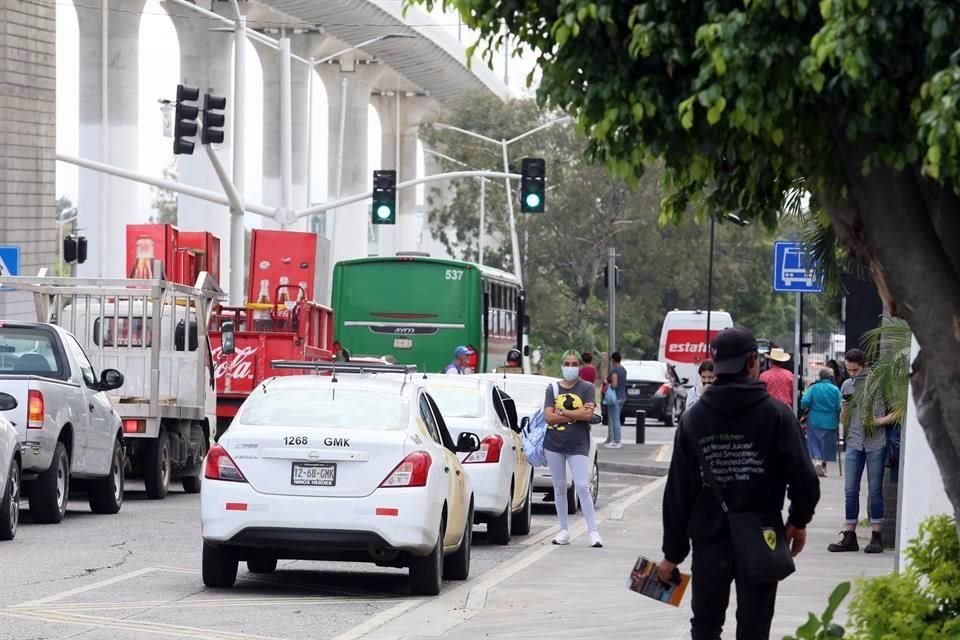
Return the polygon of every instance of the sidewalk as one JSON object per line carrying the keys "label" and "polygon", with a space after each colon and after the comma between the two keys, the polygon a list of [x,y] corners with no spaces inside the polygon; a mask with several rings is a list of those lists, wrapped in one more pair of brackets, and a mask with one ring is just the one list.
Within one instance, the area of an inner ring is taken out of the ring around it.
{"label": "sidewalk", "polygon": [[597,425],[593,427],[592,436],[597,442],[599,453],[598,460],[601,471],[616,473],[626,473],[658,477],[667,475],[669,466],[675,429],[671,427],[663,427],[648,421],[645,431],[644,444],[636,444],[636,426],[623,426],[621,436],[623,448],[611,449],[602,446],[607,434],[607,426]]}
{"label": "sidewalk", "polygon": [[[533,544],[508,564],[426,603],[406,603],[406,610],[381,621],[371,620],[364,634],[350,636],[384,640],[414,640],[439,637],[474,638],[575,638],[600,637],[604,640],[646,638],[689,638],[690,598],[689,590],[679,610],[654,602],[625,589],[626,578],[638,553],[659,558],[661,534],[661,501],[665,478],[661,478],[600,510],[600,525],[606,547],[599,549],[588,548],[582,518],[572,520],[573,545],[564,548],[551,545],[549,536]],[[825,547],[836,539],[842,517],[842,480],[836,476],[821,480],[823,494],[816,518],[809,528],[808,548],[797,558],[798,572],[781,584],[772,638],[795,632],[811,612],[821,613],[835,584],[863,575],[874,576],[892,572],[894,556],[891,551],[875,556],[858,553],[830,554]],[[732,639],[735,633],[735,609],[732,602],[723,638]],[[837,618],[845,620],[845,606]],[[866,540],[867,532],[861,532],[862,545]],[[689,570],[689,560],[681,569]]]}

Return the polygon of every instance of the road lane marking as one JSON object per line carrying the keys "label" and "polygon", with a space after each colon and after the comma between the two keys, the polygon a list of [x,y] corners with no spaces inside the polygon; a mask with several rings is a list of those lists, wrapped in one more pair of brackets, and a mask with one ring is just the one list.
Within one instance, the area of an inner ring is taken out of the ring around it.
{"label": "road lane marking", "polygon": [[20,609],[16,610],[0,610],[0,616],[5,616],[35,621],[78,625],[98,629],[113,629],[131,631],[141,634],[159,635],[200,640],[278,640],[278,638],[240,633],[226,632],[195,627],[97,617],[78,614],[47,612],[39,610]]}
{"label": "road lane marking", "polygon": [[[354,640],[360,638],[394,639],[408,637],[438,637],[483,611],[490,590],[539,560],[561,548],[556,545],[549,544],[538,547],[532,546],[516,555],[506,563],[500,565],[484,574],[432,599],[426,600],[418,607],[395,607],[383,612],[365,623],[339,636],[334,640]],[[597,513],[598,521],[618,516],[621,520],[626,509],[664,484],[667,478],[661,477],[619,501],[611,504]],[[588,532],[585,520],[580,520],[570,528],[571,540],[575,540]],[[618,493],[624,494],[634,491],[632,486]],[[545,533],[537,537],[545,538]]]}
{"label": "road lane marking", "polygon": [[110,578],[87,585],[42,598],[14,605],[13,608],[17,608],[34,607],[65,599],[69,597],[101,588],[153,572],[159,570],[155,567],[148,567]]}
{"label": "road lane marking", "polygon": [[[201,601],[151,601],[101,602],[80,603],[46,606],[38,610],[42,612],[60,613],[108,611],[118,611],[136,609],[150,610],[159,609],[191,609],[284,606],[304,606],[334,604],[338,605],[351,604],[364,605],[388,602],[398,598],[358,598],[341,596],[333,597],[304,597],[234,599],[230,598],[199,600]],[[33,611],[33,609],[18,609],[18,611]]]}
{"label": "road lane marking", "polygon": [[370,618],[365,622],[335,637],[333,640],[355,640],[385,625],[398,617],[407,611],[417,606],[421,605],[424,601],[419,599],[402,602]]}

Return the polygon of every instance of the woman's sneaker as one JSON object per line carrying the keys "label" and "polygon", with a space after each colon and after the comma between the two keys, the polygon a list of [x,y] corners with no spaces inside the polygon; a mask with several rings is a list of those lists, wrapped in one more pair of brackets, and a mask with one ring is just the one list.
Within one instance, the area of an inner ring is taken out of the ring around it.
{"label": "woman's sneaker", "polygon": [[553,539],[552,543],[555,545],[568,545],[570,542],[570,536],[569,531],[565,529],[561,529],[557,536]]}
{"label": "woman's sneaker", "polygon": [[597,531],[590,531],[590,540],[591,546],[595,548],[599,548],[603,547],[602,539]]}
{"label": "woman's sneaker", "polygon": [[859,547],[855,531],[846,530],[841,532],[842,537],[839,543],[833,543],[828,546],[828,551],[833,552],[839,552],[858,551]]}

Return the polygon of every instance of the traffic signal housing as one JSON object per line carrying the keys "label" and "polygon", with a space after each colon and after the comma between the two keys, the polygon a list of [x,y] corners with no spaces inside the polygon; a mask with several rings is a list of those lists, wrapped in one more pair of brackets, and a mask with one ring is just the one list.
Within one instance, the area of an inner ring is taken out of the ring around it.
{"label": "traffic signal housing", "polygon": [[225,135],[223,128],[225,124],[225,116],[224,111],[226,107],[226,98],[221,96],[216,96],[208,93],[204,95],[204,103],[201,121],[202,121],[202,130],[201,135],[203,144],[218,144],[223,143]]}
{"label": "traffic signal housing", "polygon": [[196,136],[198,128],[197,119],[199,112],[198,105],[189,103],[196,103],[199,98],[199,88],[182,85],[177,85],[174,127],[174,140],[173,147],[175,155],[192,155],[196,143],[191,139]]}
{"label": "traffic signal housing", "polygon": [[[616,289],[620,289],[623,284],[622,272],[619,266],[615,266],[614,285]],[[609,266],[604,266],[603,271],[603,275],[604,287],[608,289],[610,288],[610,283]]]}
{"label": "traffic signal housing", "polygon": [[541,158],[523,158],[521,169],[521,211],[525,213],[543,213],[545,209],[545,160]]}
{"label": "traffic signal housing", "polygon": [[374,170],[373,175],[373,193],[372,224],[396,224],[396,170]]}
{"label": "traffic signal housing", "polygon": [[87,240],[85,236],[67,235],[63,237],[63,263],[70,264],[74,263],[81,264],[87,260]]}

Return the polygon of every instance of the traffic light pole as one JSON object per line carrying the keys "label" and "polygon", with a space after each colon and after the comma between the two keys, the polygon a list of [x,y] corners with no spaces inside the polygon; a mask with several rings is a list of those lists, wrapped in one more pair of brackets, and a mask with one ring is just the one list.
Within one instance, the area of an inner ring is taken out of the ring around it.
{"label": "traffic light pole", "polygon": [[[234,7],[238,15],[235,32],[234,61],[234,75],[233,124],[231,128],[233,137],[233,185],[242,206],[245,192],[245,82],[247,27],[246,17],[240,13],[239,6],[235,3]],[[244,206],[237,208],[231,206],[230,211],[229,288],[228,292],[230,305],[236,307],[242,306],[244,301],[244,275],[242,267],[244,263],[245,245]],[[235,268],[238,264],[242,268]]]}
{"label": "traffic light pole", "polygon": [[615,247],[608,247],[608,254],[607,280],[608,298],[608,354],[611,355],[616,351],[616,279],[616,251]]}
{"label": "traffic light pole", "polygon": [[[504,177],[507,199],[514,267],[514,272],[520,286],[522,289],[522,272],[519,248],[519,244],[516,227],[515,216],[511,186],[509,177]],[[504,172],[505,176],[509,176],[508,146],[509,142],[505,140],[501,140]]]}

